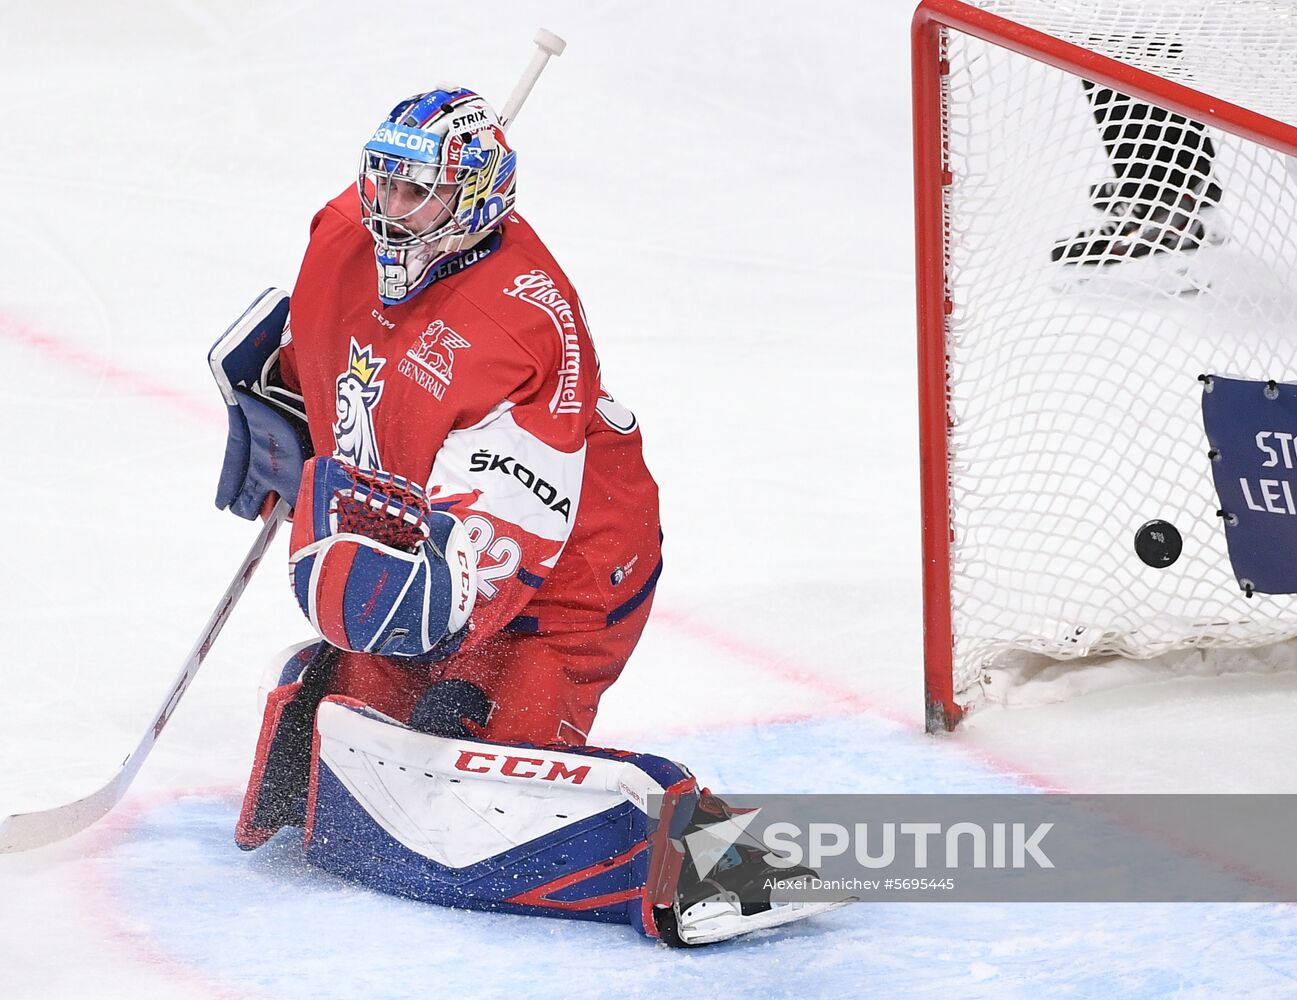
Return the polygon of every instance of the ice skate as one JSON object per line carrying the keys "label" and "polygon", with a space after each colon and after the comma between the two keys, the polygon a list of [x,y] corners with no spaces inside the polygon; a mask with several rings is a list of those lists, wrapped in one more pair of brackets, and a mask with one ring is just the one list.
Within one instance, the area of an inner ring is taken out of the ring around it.
{"label": "ice skate", "polygon": [[[845,905],[850,899],[831,901],[805,901],[795,898],[819,872],[803,866],[778,867],[766,861],[766,847],[735,842],[722,853],[711,868],[700,874],[695,862],[685,863],[673,907],[655,910],[655,919],[661,939],[672,947],[692,947],[717,942],[811,917]],[[694,832],[712,823],[722,823],[734,816],[730,808],[721,798],[704,791],[690,826]]]}
{"label": "ice skate", "polygon": [[1219,227],[1209,225],[1221,194],[1219,186],[1211,182],[1195,176],[1186,190],[1163,189],[1155,199],[1123,198],[1119,184],[1111,182],[1096,186],[1092,192],[1095,207],[1104,212],[1108,219],[1098,226],[1084,229],[1071,237],[1059,240],[1051,250],[1051,261],[1065,265],[1108,266],[1130,260],[1170,253],[1191,253],[1203,246],[1222,243],[1225,236]]}

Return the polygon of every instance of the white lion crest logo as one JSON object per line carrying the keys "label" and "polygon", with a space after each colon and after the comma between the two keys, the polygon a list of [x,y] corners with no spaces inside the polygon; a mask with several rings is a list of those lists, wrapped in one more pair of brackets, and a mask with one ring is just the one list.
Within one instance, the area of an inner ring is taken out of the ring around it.
{"label": "white lion crest logo", "polygon": [[335,440],[335,456],[360,469],[382,470],[375,434],[372,413],[381,398],[384,382],[376,377],[387,359],[373,357],[371,345],[361,349],[353,338],[350,343],[349,367],[336,381],[336,420],[332,427]]}

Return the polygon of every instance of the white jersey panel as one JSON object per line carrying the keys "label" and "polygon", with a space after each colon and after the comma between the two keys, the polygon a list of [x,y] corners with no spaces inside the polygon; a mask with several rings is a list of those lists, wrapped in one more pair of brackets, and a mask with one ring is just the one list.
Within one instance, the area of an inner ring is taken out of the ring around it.
{"label": "white jersey panel", "polygon": [[575,522],[584,473],[586,446],[570,453],[554,449],[518,425],[512,415],[512,404],[502,403],[475,426],[451,431],[436,457],[428,482],[429,498],[480,491],[481,495],[472,508],[517,525],[535,536],[564,544]]}

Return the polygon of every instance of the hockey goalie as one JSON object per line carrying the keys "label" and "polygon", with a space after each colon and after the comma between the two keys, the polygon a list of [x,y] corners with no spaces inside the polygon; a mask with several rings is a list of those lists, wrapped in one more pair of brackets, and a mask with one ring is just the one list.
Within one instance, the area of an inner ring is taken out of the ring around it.
{"label": "hockey goalie", "polygon": [[773,873],[757,848],[735,847],[703,878],[685,859],[681,839],[729,814],[682,766],[660,757],[586,745],[601,696],[623,670],[646,624],[662,564],[657,488],[644,463],[636,417],[606,393],[580,301],[561,268],[515,209],[516,158],[499,117],[479,95],[461,87],[442,86],[398,103],[363,147],[357,182],[317,212],[294,290],[265,292],[213,347],[209,360],[229,409],[230,431],[216,504],[252,520],[282,498],[293,506],[289,572],[296,599],[318,637],[288,650],[273,663],[258,746],[235,837],[241,848],[256,849],[283,827],[301,827],[309,862],[383,891],[452,906],[623,923],[672,945],[703,944],[817,912],[817,908],[745,899]]}

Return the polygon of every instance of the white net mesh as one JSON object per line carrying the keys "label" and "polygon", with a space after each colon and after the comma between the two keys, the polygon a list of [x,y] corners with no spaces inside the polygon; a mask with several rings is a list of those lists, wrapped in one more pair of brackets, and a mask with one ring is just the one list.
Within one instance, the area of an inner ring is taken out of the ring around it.
{"label": "white net mesh", "polygon": [[[1294,61],[1297,57],[1297,7],[1289,0],[982,0],[975,5],[1006,18],[1283,122],[1297,123],[1297,90],[1294,86]],[[1185,42],[1178,52],[1157,44]]]}
{"label": "white net mesh", "polygon": [[[946,105],[952,184],[948,192],[950,321],[952,564],[956,691],[967,689],[1004,652],[1023,649],[1059,658],[1111,652],[1142,659],[1187,646],[1264,644],[1297,635],[1297,598],[1242,594],[1229,564],[1202,426],[1200,372],[1297,382],[1297,184],[1284,155],[1164,111],[952,30],[948,31]],[[1297,11],[1280,3],[986,0],[979,6],[1269,116],[1297,123]],[[1156,570],[1137,559],[1132,542],[1140,525],[1157,517],[1173,523],[1184,536],[1183,555],[1171,567]]]}

